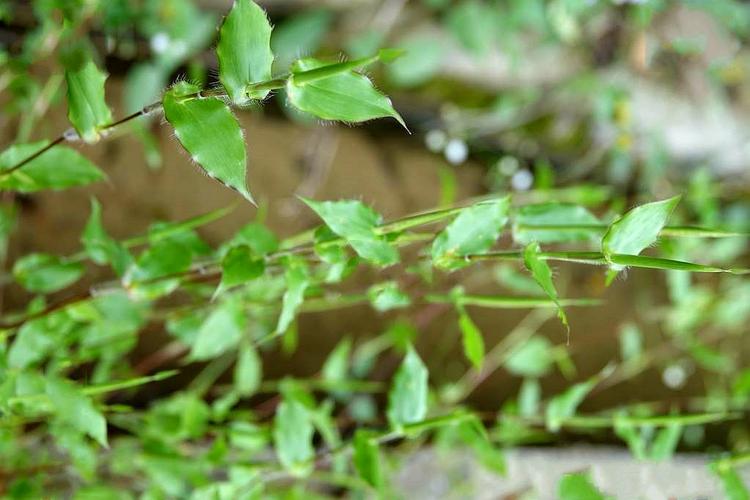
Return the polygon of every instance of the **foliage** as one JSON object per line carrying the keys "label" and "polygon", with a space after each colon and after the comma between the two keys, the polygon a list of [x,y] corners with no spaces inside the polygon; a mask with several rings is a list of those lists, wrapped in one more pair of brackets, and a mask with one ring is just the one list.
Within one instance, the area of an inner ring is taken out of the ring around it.
{"label": "foliage", "polygon": [[[389,220],[360,200],[298,200],[320,219],[320,226],[297,235],[276,235],[256,218],[217,247],[204,242],[197,230],[229,214],[227,208],[179,222],[156,222],[143,234],[120,240],[107,233],[101,213],[108,200],[91,198],[91,213],[80,236],[82,250],[69,256],[34,252],[14,257],[9,277],[27,293],[25,306],[0,316],[0,492],[11,498],[34,498],[46,494],[79,498],[290,498],[307,488],[323,495],[344,491],[394,495],[393,473],[402,443],[446,442],[469,449],[486,470],[504,472],[502,449],[523,443],[557,443],[562,434],[609,433],[624,442],[638,459],[668,460],[692,430],[722,424],[747,437],[737,418],[750,399],[750,374],[736,367],[734,353],[750,315],[750,291],[746,278],[747,204],[720,206],[710,194],[713,181],[697,177],[690,193],[670,184],[655,197],[612,197],[612,187],[580,183],[559,188],[540,162],[536,189],[497,192],[455,203],[454,172],[442,170],[442,206]],[[147,146],[153,138],[142,122],[159,112],[189,156],[207,175],[239,193],[243,202],[255,203],[246,182],[253,136],[245,137],[236,113],[256,110],[275,93],[294,118],[357,123],[385,117],[405,127],[407,122],[365,71],[385,63],[386,80],[395,89],[427,86],[440,67],[440,46],[418,33],[398,42],[407,52],[382,48],[386,40],[350,40],[351,59],[296,57],[322,43],[333,14],[323,10],[307,11],[274,30],[265,11],[252,0],[237,0],[220,25],[216,47],[219,86],[177,80],[162,92],[172,74],[207,46],[216,21],[186,0],[160,2],[82,2],[80,10],[65,2],[35,2],[38,24],[19,53],[2,55],[14,85],[8,114],[22,121],[16,142],[0,154],[0,187],[11,203],[21,195],[86,186],[105,179],[105,173],[68,143],[96,144],[115,131],[134,131]],[[557,278],[552,263],[573,267],[596,266],[602,286],[627,269],[665,271],[670,303],[644,320],[650,331],[625,323],[620,339],[622,359],[578,376],[568,343],[577,344],[576,307],[595,307],[606,299],[603,286],[571,295],[569,284]],[[580,38],[583,19],[605,9],[596,2],[510,2],[514,16],[501,17],[495,3],[473,0],[457,2],[424,1],[471,57],[484,57],[505,40],[493,27],[496,20],[512,30],[551,31],[561,44]],[[271,378],[274,351],[294,352],[303,314],[367,306],[392,323],[379,336],[341,338],[315,376]],[[708,373],[705,397],[678,407],[644,403],[593,411],[586,405],[593,395],[654,369],[679,371],[688,363]],[[106,73],[89,40],[75,40],[94,21],[114,40],[132,28],[152,40],[154,56],[130,70],[126,102],[133,114],[114,120],[105,96]],[[64,80],[70,129],[54,140],[31,141],[34,119],[30,103],[52,104],[27,69],[48,55],[64,66],[64,79],[48,77],[52,95]],[[416,318],[419,311],[441,311],[451,318],[440,330],[443,336],[460,333],[462,377],[435,365]],[[501,369],[522,380],[519,391],[491,414],[473,409],[470,394],[491,374]],[[748,453],[730,442],[712,467],[731,498],[748,498],[736,471]],[[479,311],[529,310],[519,326],[499,339],[480,319]],[[559,484],[559,498],[605,498],[585,472],[566,475]],[[166,330],[171,340],[154,354],[155,365],[133,361],[139,337]],[[0,214],[0,239],[4,261],[16,210],[4,207]],[[542,334],[540,326],[556,313],[570,339]],[[627,6],[635,20],[651,16],[664,1]],[[554,394],[539,381],[556,369],[568,384]],[[714,14],[744,33],[750,24],[724,12]],[[372,282],[362,290],[349,277],[362,273]],[[470,284],[497,275],[491,291]],[[715,274],[716,282],[702,281],[702,274]],[[447,156],[450,141],[437,139]],[[107,272],[107,283],[90,283]],[[52,34],[58,48],[43,42]]]}

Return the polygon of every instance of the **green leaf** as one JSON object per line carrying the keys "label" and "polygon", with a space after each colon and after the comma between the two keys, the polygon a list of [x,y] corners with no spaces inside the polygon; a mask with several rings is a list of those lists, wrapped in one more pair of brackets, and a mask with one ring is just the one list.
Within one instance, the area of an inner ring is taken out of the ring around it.
{"label": "green leaf", "polygon": [[166,119],[174,127],[176,136],[180,142],[191,155],[192,159],[202,167],[208,175],[236,191],[253,203],[252,197],[246,186],[246,154],[244,138],[238,122],[227,105],[218,97],[202,97],[198,98],[184,97],[197,93],[201,88],[182,81],[172,87],[163,97],[163,105]]}
{"label": "green leaf", "polygon": [[418,422],[425,418],[427,411],[428,385],[428,371],[414,348],[410,346],[404,359],[394,377],[388,398],[387,418],[392,428],[397,431],[401,431],[406,425]]}
{"label": "green leaf", "polygon": [[323,380],[333,382],[343,381],[347,379],[349,368],[349,362],[352,344],[351,339],[347,338],[341,340],[327,358],[322,368],[321,375]]}
{"label": "green leaf", "polygon": [[467,358],[477,370],[481,369],[485,354],[485,347],[483,338],[481,332],[462,306],[459,306],[459,327],[462,333],[462,339],[464,354]]}
{"label": "green leaf", "polygon": [[126,269],[132,264],[132,257],[124,246],[109,236],[102,225],[101,206],[97,199],[91,198],[91,214],[82,234],[81,239],[84,248],[90,259],[100,265],[111,264],[116,273],[121,276],[125,273]]}
{"label": "green leaf", "polygon": [[540,258],[541,249],[537,242],[528,244],[524,251],[524,262],[527,269],[531,272],[532,276],[549,298],[556,304],[558,317],[569,334],[570,328],[566,314],[562,306],[559,301],[558,295],[552,277],[552,272],[546,261]]}
{"label": "green leaf", "polygon": [[398,282],[392,281],[376,284],[369,288],[368,293],[368,297],[374,309],[380,312],[407,307],[411,304],[411,300],[409,296],[398,288]]}
{"label": "green leaf", "polygon": [[46,380],[46,392],[56,411],[58,418],[67,425],[91,437],[103,446],[107,447],[107,425],[104,416],[96,409],[91,400],[80,391],[76,386],[69,382],[61,379],[51,377]]}
{"label": "green leaf", "polygon": [[354,71],[349,71],[304,82],[295,80],[295,75],[327,66],[325,62],[311,58],[296,61],[292,67],[292,75],[288,80],[286,86],[287,96],[292,105],[302,111],[326,120],[335,120],[353,123],[384,117],[392,117],[405,127],[403,120],[393,107],[390,99],[375,89],[369,78]]}
{"label": "green leaf", "polygon": [[84,274],[84,266],[79,262],[66,262],[62,257],[40,253],[32,253],[17,260],[13,267],[13,274],[16,281],[29,291],[36,293],[51,293],[66,287],[77,281]]}
{"label": "green leaf", "polygon": [[519,208],[513,219],[513,237],[516,242],[526,245],[535,241],[541,243],[550,243],[584,241],[600,236],[604,230],[600,221],[584,207],[571,204],[550,202],[539,204],[527,205]]}
{"label": "green leaf", "polygon": [[243,343],[240,348],[234,374],[234,385],[237,393],[243,396],[248,396],[254,393],[258,388],[262,379],[262,367],[261,360],[252,344],[248,343]]}
{"label": "green leaf", "polygon": [[73,149],[57,145],[10,174],[4,172],[29,157],[49,144],[48,140],[39,142],[13,145],[0,154],[0,189],[29,193],[47,189],[59,190],[77,186],[87,185],[105,178],[104,174],[92,163]]}
{"label": "green leaf", "polygon": [[287,396],[279,405],[276,412],[273,429],[274,446],[279,460],[282,466],[293,475],[299,477],[308,475],[313,469],[314,450],[312,441],[314,430],[309,411],[302,402]]}
{"label": "green leaf", "polygon": [[312,200],[302,199],[306,204],[319,215],[330,229],[348,242],[359,256],[377,265],[386,266],[399,263],[399,255],[397,250],[390,245],[383,236],[376,234],[376,229],[382,221],[381,216],[361,202],[353,200],[317,202]]}
{"label": "green leaf", "polygon": [[310,284],[309,272],[304,261],[300,259],[288,259],[286,263],[285,280],[287,289],[284,293],[282,301],[282,308],[275,332],[279,334],[286,332],[289,327],[293,322],[298,310],[304,301],[304,294]]}
{"label": "green leaf", "polygon": [[711,469],[721,482],[727,500],[746,500],[750,499],[750,493],[742,478],[738,473],[735,468],[719,460],[711,465]]}
{"label": "green leaf", "polygon": [[667,425],[656,435],[652,443],[649,457],[651,460],[660,461],[669,460],[674,455],[683,431],[683,427],[678,421]]}
{"label": "green leaf", "polygon": [[243,245],[232,247],[221,260],[222,270],[222,276],[220,284],[216,291],[215,295],[218,295],[229,288],[248,282],[262,276],[265,270],[265,263],[263,259],[256,256],[249,246]]}
{"label": "green leaf", "polygon": [[554,397],[548,402],[545,415],[547,428],[552,432],[556,432],[559,430],[566,419],[574,415],[578,407],[589,393],[599,381],[599,377],[592,377],[591,379],[574,385],[561,394]]}
{"label": "green leaf", "polygon": [[[601,242],[602,252],[607,260],[611,262],[612,256],[616,254],[637,255],[646,248],[654,243],[681,197],[677,196],[672,198],[639,206],[632,209],[612,223],[603,237]],[[615,272],[623,269],[624,265],[612,263],[610,267]]]}
{"label": "green leaf", "polygon": [[356,470],[360,477],[374,488],[379,489],[383,483],[383,476],[380,464],[380,456],[379,449],[375,434],[370,431],[362,429],[358,429],[355,433],[353,441],[353,460]]}
{"label": "green leaf", "polygon": [[558,484],[558,498],[561,500],[605,500],[607,497],[598,490],[596,486],[592,483],[588,473],[573,473],[571,474],[565,474]]}
{"label": "green leaf", "polygon": [[251,98],[262,99],[268,94],[267,90],[258,95],[248,96],[246,87],[250,84],[270,80],[273,61],[274,57],[270,47],[272,28],[264,10],[251,0],[236,0],[230,12],[226,17],[221,27],[216,51],[219,63],[219,78],[233,102],[238,105],[246,104]]}
{"label": "green leaf", "polygon": [[106,73],[99,70],[96,65],[85,52],[79,51],[66,62],[65,77],[67,85],[68,118],[81,138],[88,143],[93,143],[99,140],[102,127],[112,122],[111,112],[106,103],[104,85],[107,77]]}
{"label": "green leaf", "polygon": [[476,0],[466,0],[450,9],[446,21],[447,26],[464,47],[478,56],[486,54],[496,39],[496,34],[499,33],[497,23],[496,8]]}
{"label": "green leaf", "polygon": [[523,343],[515,347],[509,352],[508,357],[504,364],[505,368],[513,374],[526,377],[540,377],[546,374],[554,362],[551,343],[545,337],[537,336],[533,336]]}
{"label": "green leaf", "polygon": [[190,357],[194,360],[206,360],[214,358],[235,347],[241,340],[246,328],[247,320],[241,301],[233,297],[226,300],[215,309],[211,313],[201,325],[191,351]]}
{"label": "green leaf", "polygon": [[471,254],[480,254],[489,250],[498,238],[508,218],[508,211],[511,199],[507,196],[499,199],[478,203],[461,211],[457,218],[445,228],[434,240],[431,251],[433,262],[435,266],[448,269],[454,269],[467,264],[459,258]]}

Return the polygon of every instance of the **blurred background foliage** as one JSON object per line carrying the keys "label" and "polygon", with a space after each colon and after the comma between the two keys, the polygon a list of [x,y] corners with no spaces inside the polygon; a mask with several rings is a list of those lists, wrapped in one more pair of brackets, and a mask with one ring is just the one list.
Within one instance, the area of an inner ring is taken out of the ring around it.
{"label": "blurred background foliage", "polygon": [[[228,456],[261,456],[272,438],[268,424],[281,397],[305,402],[323,444],[334,449],[357,425],[383,421],[384,390],[409,343],[414,342],[430,370],[432,405],[474,408],[486,423],[493,447],[486,446],[470,423],[444,427],[431,439],[437,450],[468,444],[489,470],[503,469],[499,449],[522,444],[623,443],[640,459],[666,459],[677,449],[709,452],[728,492],[746,496],[733,468],[747,460],[750,438],[747,417],[750,386],[746,337],[750,315],[750,284],[745,276],[634,271],[605,290],[603,274],[560,266],[554,276],[561,295],[604,296],[606,309],[569,312],[572,328],[569,346],[550,312],[476,314],[474,319],[487,338],[486,366],[476,371],[462,358],[458,332],[468,324],[450,307],[411,307],[393,280],[404,281],[396,274],[368,291],[373,308],[382,313],[316,313],[285,336],[281,346],[260,351],[266,377],[256,384],[253,371],[234,376],[260,392],[233,409],[232,357],[184,366],[185,345],[193,345],[204,314],[168,315],[155,325],[138,304],[118,293],[27,326],[44,332],[25,349],[15,348],[13,363],[74,363],[81,378],[100,385],[114,374],[147,376],[167,368],[182,367],[182,375],[158,381],[134,393],[119,393],[106,405],[122,435],[103,460],[84,437],[52,429],[58,448],[47,446],[45,434],[31,434],[22,454],[13,430],[2,429],[1,493],[17,498],[38,498],[46,488],[80,489],[81,498],[115,498],[121,478],[144,477],[134,489],[148,498],[182,497],[192,491],[196,498],[238,498],[236,491],[252,496],[257,472],[241,457],[218,479],[209,471]],[[684,193],[671,222],[749,232],[750,223],[750,4],[734,0],[269,0],[261,3],[275,26],[272,41],[278,73],[299,57],[357,58],[388,46],[405,49],[405,55],[391,64],[366,70],[408,123],[410,137],[392,121],[377,121],[347,132],[346,139],[331,139],[331,128],[286,106],[284,96],[248,110],[277,137],[276,148],[303,149],[304,170],[284,193],[333,198],[358,194],[394,218],[408,210],[450,205],[467,196],[512,192],[527,202],[569,202],[585,207],[606,223],[632,205]],[[55,137],[64,122],[47,116],[65,108],[62,69],[66,54],[85,45],[109,73],[115,116],[124,116],[158,100],[164,88],[178,79],[216,86],[215,30],[231,2],[219,0],[7,0],[0,3],[0,85],[4,144]],[[7,265],[42,242],[45,252],[70,252],[63,236],[33,235],[58,210],[65,214],[66,199],[4,194],[0,223],[0,257]],[[336,184],[325,151],[338,141],[357,141],[353,134],[367,138],[386,153],[403,146],[423,177],[394,174],[384,160],[385,177],[411,186],[390,191],[407,201],[389,206],[383,190],[357,167],[362,152],[353,146],[345,157],[347,185]],[[663,239],[658,250],[660,256],[724,267],[749,265],[747,237],[720,239]],[[137,140],[116,169],[156,176],[170,163],[157,119],[129,125]],[[538,286],[513,263],[433,278],[473,290],[500,289],[524,295],[539,295]],[[272,196],[272,174],[262,174],[254,184],[261,201],[256,217],[283,238],[314,223]],[[127,217],[138,216],[138,186],[104,214],[124,237],[137,234]],[[201,237],[215,244],[229,229],[197,234],[200,224],[186,226],[181,243],[196,259],[211,252]],[[564,417],[572,417],[580,403],[592,413],[564,421],[561,432],[538,415],[554,395]],[[318,477],[320,494],[360,488],[334,464],[335,473]],[[3,309],[43,310],[44,303],[6,285]],[[654,425],[650,415],[731,413],[721,424],[678,419]],[[276,237],[261,225],[250,225],[234,237],[276,243]],[[433,280],[430,270],[416,264],[405,270],[409,286]],[[283,478],[274,493],[303,496],[304,485]],[[277,280],[250,292],[280,299],[284,285]],[[273,318],[258,311],[256,337],[273,329]],[[187,206],[213,191],[192,195],[193,183],[179,192]],[[255,351],[239,350],[238,366],[255,366]],[[62,454],[74,463],[73,481],[59,469]],[[69,219],[76,242],[86,213]],[[389,455],[387,469],[396,472],[404,450]],[[70,195],[86,207],[90,191]],[[266,158],[260,153],[250,166],[261,171]],[[364,270],[360,284],[382,279]],[[171,218],[168,213],[141,215],[141,219]],[[125,406],[137,408],[139,419],[124,411]],[[405,445],[413,450],[427,438]],[[39,381],[29,379],[28,395]]]}

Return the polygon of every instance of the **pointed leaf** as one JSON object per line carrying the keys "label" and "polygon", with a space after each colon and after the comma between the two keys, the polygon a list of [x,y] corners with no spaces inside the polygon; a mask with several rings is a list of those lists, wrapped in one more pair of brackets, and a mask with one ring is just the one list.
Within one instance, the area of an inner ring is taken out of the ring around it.
{"label": "pointed leaf", "polygon": [[220,284],[215,294],[218,295],[226,289],[242,284],[262,276],[265,270],[265,263],[263,259],[256,257],[250,247],[244,245],[240,245],[231,248],[224,257],[221,262],[222,268],[222,276]]}
{"label": "pointed leaf", "polygon": [[289,259],[286,263],[285,279],[287,288],[283,296],[281,313],[279,317],[276,329],[276,333],[280,334],[286,332],[289,327],[293,322],[298,310],[304,301],[304,295],[306,290],[310,284],[308,270],[304,261],[299,259]]}
{"label": "pointed leaf", "polygon": [[485,350],[484,341],[481,332],[463,307],[459,307],[459,326],[462,333],[463,348],[465,356],[477,370],[481,369],[484,360]]}
{"label": "pointed leaf", "polygon": [[[236,0],[230,12],[225,19],[220,30],[219,41],[216,51],[219,62],[219,78],[233,102],[238,105],[246,104],[249,100],[246,89],[249,84],[271,79],[271,69],[274,57],[270,45],[272,28],[264,10],[251,0]],[[267,94],[267,90],[251,98],[263,99]]]}
{"label": "pointed leaf", "polygon": [[91,203],[91,214],[82,234],[81,241],[87,254],[91,260],[101,265],[110,264],[117,274],[122,276],[126,270],[132,263],[132,257],[124,246],[119,242],[110,237],[106,232],[102,224],[101,209],[101,205],[96,199],[92,198]]}
{"label": "pointed leaf", "polygon": [[380,456],[378,444],[373,433],[359,428],[355,433],[353,441],[354,450],[353,461],[358,474],[365,481],[373,487],[378,489],[382,486],[383,478],[380,462]]}
{"label": "pointed leaf", "polygon": [[570,474],[565,474],[558,484],[558,498],[561,500],[606,500],[605,494],[604,496],[591,481],[588,473],[574,473]]}
{"label": "pointed leaf", "polygon": [[[612,223],[602,239],[602,252],[609,261],[614,254],[636,255],[655,242],[662,229],[666,224],[669,217],[681,198],[677,196],[672,198],[639,206],[632,209]],[[610,268],[614,271],[622,270],[624,266],[617,264],[612,264]]]}
{"label": "pointed leaf", "polygon": [[498,238],[507,220],[510,201],[509,196],[498,199],[478,203],[464,210],[436,237],[431,250],[434,265],[441,268],[454,269],[466,265],[459,258],[471,254],[480,254],[489,250]]}
{"label": "pointed leaf", "polygon": [[569,333],[570,329],[565,311],[559,301],[557,292],[552,279],[552,272],[546,261],[540,258],[540,248],[538,243],[535,242],[530,244],[525,248],[524,255],[524,262],[526,267],[531,273],[533,278],[552,301],[556,304],[558,311],[558,317],[561,321],[563,325]]}
{"label": "pointed leaf", "polygon": [[302,199],[305,203],[319,215],[330,229],[349,243],[358,255],[374,264],[385,266],[394,264],[399,261],[399,253],[386,240],[383,236],[376,234],[375,230],[382,221],[381,216],[361,202],[353,200],[318,202],[312,200]]}
{"label": "pointed leaf", "polygon": [[427,413],[428,381],[428,373],[427,369],[413,347],[409,347],[406,355],[395,375],[389,393],[387,415],[388,420],[392,428],[397,431],[402,430],[404,426],[423,420]]}
{"label": "pointed leaf", "polygon": [[62,146],[55,146],[19,169],[7,174],[2,172],[21,162],[47,145],[48,141],[13,145],[0,154],[0,189],[29,193],[47,189],[58,190],[85,185],[104,179],[105,175],[92,163],[73,149]]}
{"label": "pointed leaf", "polygon": [[112,122],[111,112],[105,101],[105,92],[104,85],[107,77],[106,73],[100,71],[85,51],[76,51],[66,62],[65,77],[67,85],[68,118],[81,138],[90,144],[99,140],[101,127]]}
{"label": "pointed leaf", "polygon": [[182,81],[170,89],[164,96],[163,105],[166,118],[174,128],[176,137],[191,155],[192,159],[202,167],[208,175],[238,192],[252,202],[252,197],[246,186],[246,154],[244,138],[238,122],[227,105],[218,97],[184,97],[198,92],[200,88]]}
{"label": "pointed leaf", "polygon": [[405,126],[401,116],[395,111],[389,98],[377,91],[368,77],[354,71],[350,71],[304,82],[295,81],[295,74],[302,73],[327,66],[325,62],[311,58],[296,61],[292,67],[292,75],[287,81],[286,90],[289,101],[300,110],[326,120],[335,120],[354,123],[384,117],[392,117]]}

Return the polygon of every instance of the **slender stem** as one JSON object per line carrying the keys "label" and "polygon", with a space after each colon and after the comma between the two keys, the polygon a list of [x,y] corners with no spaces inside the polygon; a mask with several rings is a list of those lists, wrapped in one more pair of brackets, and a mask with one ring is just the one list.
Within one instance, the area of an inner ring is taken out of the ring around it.
{"label": "slender stem", "polygon": [[51,149],[55,146],[60,144],[66,140],[66,136],[62,135],[57,138],[48,144],[26,158],[15,165],[8,169],[3,170],[0,174],[0,179],[6,177],[25,166],[43,154]]}

